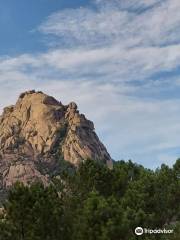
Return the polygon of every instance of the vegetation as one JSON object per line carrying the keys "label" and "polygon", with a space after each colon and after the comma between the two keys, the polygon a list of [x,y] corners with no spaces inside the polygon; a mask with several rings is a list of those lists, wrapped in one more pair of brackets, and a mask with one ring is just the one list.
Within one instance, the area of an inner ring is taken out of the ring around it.
{"label": "vegetation", "polygon": [[[175,165],[171,168],[165,165],[155,171],[151,171],[131,162],[118,161],[114,163],[114,169],[110,170],[105,165],[89,160],[81,164],[79,168],[74,170],[67,165],[61,173],[61,178],[54,178],[52,185],[45,187],[39,183],[37,183],[29,187],[17,183],[9,192],[7,200],[4,204],[4,208],[0,218],[0,239],[3,240],[130,240],[141,239],[176,240],[180,239],[180,160],[176,161]],[[137,226],[152,229],[174,229],[174,234],[144,234],[141,236],[136,236],[134,231]]]}

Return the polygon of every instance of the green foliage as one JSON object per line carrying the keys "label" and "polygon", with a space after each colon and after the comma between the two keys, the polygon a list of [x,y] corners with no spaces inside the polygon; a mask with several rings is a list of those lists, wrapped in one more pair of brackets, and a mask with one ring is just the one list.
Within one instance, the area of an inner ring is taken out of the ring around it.
{"label": "green foliage", "polygon": [[128,226],[128,222],[126,220],[122,207],[114,197],[110,197],[106,198],[102,196],[97,192],[91,192],[88,197],[84,202],[82,208],[77,212],[77,216],[76,220],[74,224],[73,239],[81,240],[85,239],[90,240],[98,239],[96,240],[110,240],[127,239]]}
{"label": "green foliage", "polygon": [[32,185],[31,187],[26,187],[19,183],[18,183],[10,190],[8,200],[4,205],[5,213],[4,217],[1,221],[1,231],[6,237],[7,233],[7,229],[9,229],[10,235],[5,238],[10,239],[16,240],[23,239],[31,240],[29,239],[39,240],[43,239],[52,240],[60,239],[60,237],[65,230],[62,215],[63,217],[63,209],[61,199],[58,195],[55,189],[51,186],[44,188],[43,185],[39,184]]}
{"label": "green foliage", "polygon": [[168,235],[163,234],[151,235],[145,234],[138,239],[151,240],[155,239],[162,240],[180,240],[180,160],[177,160],[173,168],[163,165],[155,171],[151,171],[131,162],[117,161],[114,165],[112,171],[98,161],[86,160],[76,170],[68,163],[61,162],[61,169],[59,178],[54,178],[52,185],[45,187],[38,183],[28,187],[18,183],[9,191],[8,198],[4,205],[4,210],[0,216],[0,240],[134,240],[138,238],[134,233],[134,229],[138,226],[152,229],[161,228],[174,229],[174,234]]}

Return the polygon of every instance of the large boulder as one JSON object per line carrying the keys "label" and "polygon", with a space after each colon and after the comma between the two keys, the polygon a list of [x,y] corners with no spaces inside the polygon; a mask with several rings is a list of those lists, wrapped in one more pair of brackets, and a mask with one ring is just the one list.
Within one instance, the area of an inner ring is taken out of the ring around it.
{"label": "large boulder", "polygon": [[33,90],[21,94],[16,104],[5,108],[0,119],[0,187],[8,187],[18,180],[26,184],[41,179],[45,185],[49,180],[48,174],[50,174],[58,167],[57,163],[58,159],[63,159],[77,166],[82,160],[91,159],[101,161],[109,166],[112,166],[112,160],[105,147],[100,141],[94,130],[94,123],[86,119],[84,115],[79,113],[76,103],[72,102],[68,105],[64,105],[52,97],[40,92],[36,92]]}

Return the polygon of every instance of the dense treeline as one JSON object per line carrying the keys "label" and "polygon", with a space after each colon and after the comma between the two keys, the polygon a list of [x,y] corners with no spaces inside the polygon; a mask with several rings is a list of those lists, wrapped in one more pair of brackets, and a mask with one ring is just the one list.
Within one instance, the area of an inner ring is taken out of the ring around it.
{"label": "dense treeline", "polygon": [[[52,184],[46,188],[39,183],[33,184],[30,188],[18,183],[9,191],[8,199],[4,204],[4,209],[1,214],[0,221],[0,239],[3,240],[134,240],[138,238],[145,239],[180,240],[180,160],[176,161],[175,165],[171,168],[165,165],[155,171],[149,170],[131,162],[117,161],[112,171],[100,163],[89,160],[79,165],[81,166],[77,169],[67,165],[61,173],[61,177],[55,177]],[[157,234],[152,235],[146,234],[137,237],[134,233],[134,229],[138,226],[154,229],[159,228],[174,229],[174,234]]]}

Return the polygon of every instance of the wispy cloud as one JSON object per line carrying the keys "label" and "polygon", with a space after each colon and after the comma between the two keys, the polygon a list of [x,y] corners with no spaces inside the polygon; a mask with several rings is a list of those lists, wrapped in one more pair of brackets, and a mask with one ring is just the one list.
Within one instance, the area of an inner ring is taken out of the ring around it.
{"label": "wispy cloud", "polygon": [[115,80],[124,81],[128,80],[146,79],[158,72],[165,71],[171,71],[179,67],[180,50],[180,34],[179,29],[180,19],[179,14],[180,2],[176,0],[156,1],[121,1],[123,0],[111,1],[102,0],[94,2],[94,8],[89,8],[69,9],[52,14],[38,29],[45,34],[50,34],[57,37],[57,43],[63,43],[63,48],[66,46],[68,50],[60,50],[52,52],[51,57],[48,53],[47,60],[50,56],[50,61],[61,69],[67,69],[73,72],[81,68],[81,74],[86,74],[95,73],[111,77]]}
{"label": "wispy cloud", "polygon": [[[90,46],[90,44],[95,44],[100,45],[115,42],[117,41],[126,45],[129,41],[129,46],[138,45],[140,46],[145,45],[156,45],[168,43],[177,42],[179,29],[178,27],[180,22],[179,13],[180,2],[178,0],[144,1],[139,0],[135,1],[129,0],[125,1],[119,0],[104,0],[95,2],[94,8],[89,8],[69,9],[55,13],[48,17],[47,21],[42,24],[39,28],[39,30],[46,34],[53,34],[59,37],[63,40],[64,39],[67,44],[71,43],[72,45],[77,44],[84,44]],[[146,10],[144,7],[148,7],[152,6]]]}
{"label": "wispy cloud", "polygon": [[114,158],[134,158],[135,161],[143,163],[151,167],[150,157],[153,158],[153,166],[158,165],[163,155],[169,156],[168,150],[179,147],[180,125],[180,99],[176,93],[180,88],[179,70],[180,66],[180,32],[179,28],[180,20],[179,10],[180,4],[179,0],[126,0],[96,0],[88,7],[69,9],[57,12],[48,17],[38,28],[48,40],[47,51],[42,53],[26,54],[14,57],[0,57],[0,80],[1,86],[0,93],[3,100],[0,104],[1,110],[4,105],[13,103],[20,92],[30,88],[40,89],[58,98],[66,103],[72,100],[77,101],[82,112],[95,122],[96,129]]}

